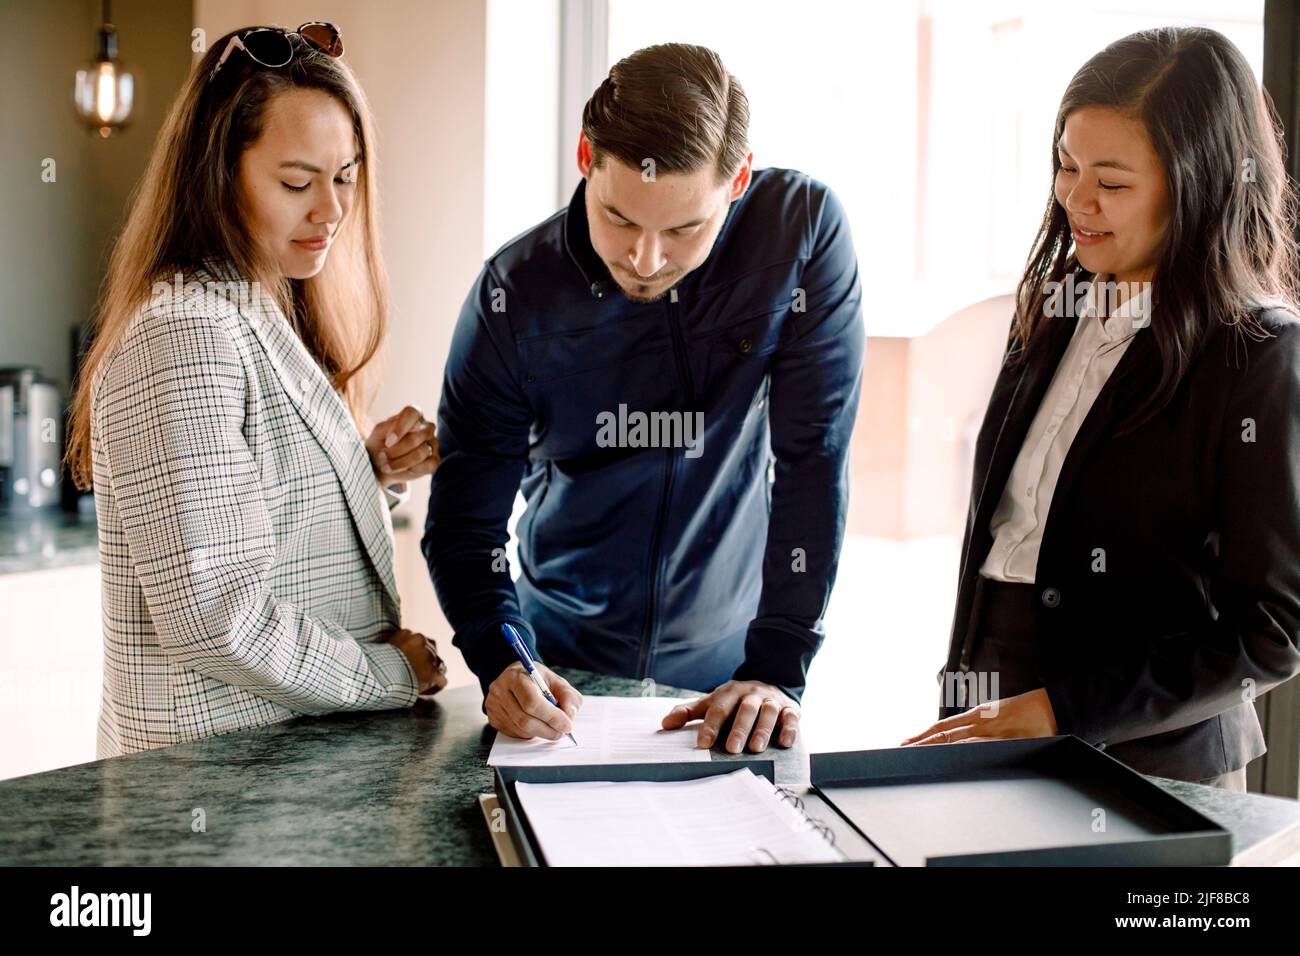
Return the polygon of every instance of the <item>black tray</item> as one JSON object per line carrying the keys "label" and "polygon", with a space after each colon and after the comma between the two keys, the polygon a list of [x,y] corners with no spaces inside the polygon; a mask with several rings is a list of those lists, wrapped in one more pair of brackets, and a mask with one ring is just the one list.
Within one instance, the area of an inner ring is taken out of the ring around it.
{"label": "black tray", "polygon": [[1231,834],[1130,768],[1074,736],[1050,737],[811,755],[811,789],[873,845],[891,863],[902,866],[1175,866],[1228,864],[1232,855]]}

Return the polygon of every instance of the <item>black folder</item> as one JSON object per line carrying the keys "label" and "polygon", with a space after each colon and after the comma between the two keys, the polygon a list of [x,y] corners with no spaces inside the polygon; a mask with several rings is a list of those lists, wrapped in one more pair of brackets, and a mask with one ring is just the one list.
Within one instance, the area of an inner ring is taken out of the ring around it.
{"label": "black folder", "polygon": [[1232,854],[1232,834],[1123,763],[1094,748],[1071,735],[811,755],[811,787],[895,866],[1180,866],[1229,864]]}
{"label": "black folder", "polygon": [[[1231,834],[1137,772],[1072,735],[811,755],[811,786],[779,789],[844,856],[844,865],[923,866],[1175,866],[1228,864],[1232,855]],[[729,759],[706,762],[495,768],[495,789],[509,833],[524,866],[547,865],[513,787],[517,782],[546,783],[582,781],[682,781],[747,769],[775,783],[772,760]]]}

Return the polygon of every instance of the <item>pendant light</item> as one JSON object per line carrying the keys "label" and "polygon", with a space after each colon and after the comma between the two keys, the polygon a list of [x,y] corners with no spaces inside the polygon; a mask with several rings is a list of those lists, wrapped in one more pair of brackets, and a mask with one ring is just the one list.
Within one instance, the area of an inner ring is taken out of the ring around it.
{"label": "pendant light", "polygon": [[116,28],[111,23],[109,0],[103,0],[103,20],[97,38],[97,51],[95,60],[77,71],[74,95],[76,110],[87,126],[106,139],[116,134],[126,123],[131,113],[134,96],[134,77],[118,60]]}

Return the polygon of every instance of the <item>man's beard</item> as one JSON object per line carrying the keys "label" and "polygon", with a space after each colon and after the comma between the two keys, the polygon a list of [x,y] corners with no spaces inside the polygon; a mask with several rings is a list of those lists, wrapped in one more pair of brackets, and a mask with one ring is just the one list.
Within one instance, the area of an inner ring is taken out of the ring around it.
{"label": "man's beard", "polygon": [[662,291],[653,295],[645,295],[630,291],[620,286],[620,290],[625,298],[632,302],[640,304],[648,304],[656,302],[662,299],[667,295],[671,288],[666,288]]}
{"label": "man's beard", "polygon": [[[681,276],[677,275],[659,292],[648,295],[648,291],[653,285],[633,280],[627,287],[616,278],[615,283],[626,299],[639,304],[649,304],[663,299],[675,286]],[[610,275],[614,275],[612,269]]]}

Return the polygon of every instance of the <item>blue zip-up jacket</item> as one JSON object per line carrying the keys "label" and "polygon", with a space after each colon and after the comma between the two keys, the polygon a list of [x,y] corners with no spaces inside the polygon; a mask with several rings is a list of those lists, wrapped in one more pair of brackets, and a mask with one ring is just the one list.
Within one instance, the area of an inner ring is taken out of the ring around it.
{"label": "blue zip-up jacket", "polygon": [[[515,657],[499,632],[501,621],[516,623],[543,662],[708,691],[731,678],[764,680],[800,700],[810,663],[824,638],[822,619],[833,585],[847,509],[849,445],[860,393],[865,343],[857,260],[843,206],[826,186],[795,170],[755,170],[747,192],[733,203],[708,258],[660,301],[638,304],[624,297],[590,244],[582,181],[567,208],[505,245],[487,261],[461,310],[447,362],[437,424],[442,460],[433,477],[422,547],[438,597],[463,655],[485,689]],[[521,486],[528,505],[517,526],[520,572],[516,585],[504,555],[513,503]]]}

